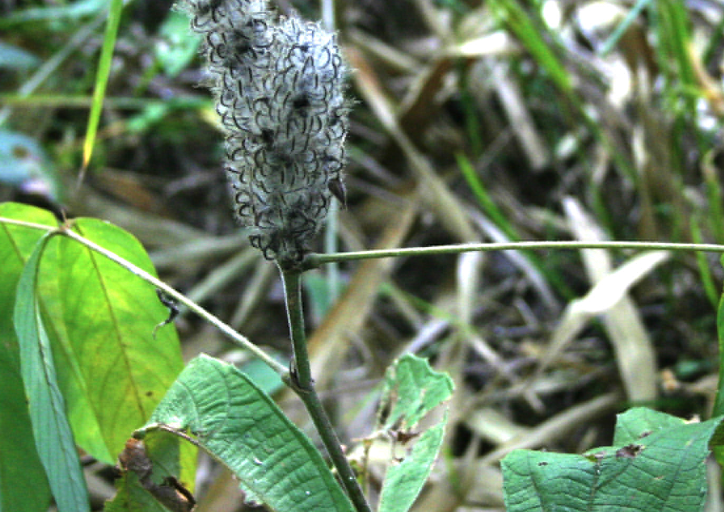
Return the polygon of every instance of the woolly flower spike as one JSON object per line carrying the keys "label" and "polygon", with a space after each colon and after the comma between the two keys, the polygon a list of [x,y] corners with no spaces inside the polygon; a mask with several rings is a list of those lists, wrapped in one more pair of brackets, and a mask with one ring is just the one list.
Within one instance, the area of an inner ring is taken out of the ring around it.
{"label": "woolly flower spike", "polygon": [[209,65],[209,78],[217,99],[217,110],[226,131],[227,174],[234,193],[237,214],[242,224],[253,227],[250,243],[263,251],[265,256],[287,266],[301,261],[309,243],[319,229],[327,213],[332,194],[344,203],[345,193],[341,173],[345,161],[344,142],[348,128],[347,105],[343,95],[345,69],[335,36],[324,31],[319,25],[290,18],[275,22],[263,0],[186,0],[181,4],[192,16],[191,28],[205,36],[205,52]]}

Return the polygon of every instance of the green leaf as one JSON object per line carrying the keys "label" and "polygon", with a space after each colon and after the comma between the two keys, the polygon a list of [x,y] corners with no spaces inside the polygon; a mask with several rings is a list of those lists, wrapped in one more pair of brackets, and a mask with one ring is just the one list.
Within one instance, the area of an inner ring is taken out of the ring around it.
{"label": "green leaf", "polygon": [[[385,385],[380,405],[380,411],[390,410],[383,424],[377,426],[378,430],[397,433],[397,442],[405,446],[416,436],[410,431],[426,414],[451,396],[453,389],[453,382],[447,374],[434,371],[426,360],[407,353],[396,361],[386,372]],[[447,413],[439,423],[422,434],[412,447],[409,454],[400,462],[395,461],[388,467],[383,484],[380,501],[379,512],[405,512],[410,508],[422,489],[429,475],[443,440],[444,429],[447,422]]]}
{"label": "green leaf", "polygon": [[154,48],[157,61],[168,77],[173,78],[189,65],[192,60],[197,56],[199,47],[202,39],[198,34],[190,32],[188,28],[189,23],[188,16],[180,12],[171,12],[159,29],[159,40]]}
{"label": "green leaf", "polygon": [[100,56],[94,91],[93,100],[89,117],[83,151],[83,163],[84,167],[88,165],[91,157],[101,113],[112,62],[114,48],[123,7],[123,0],[111,0],[109,11],[109,15]]}
{"label": "green leaf", "polygon": [[511,31],[531,54],[539,65],[547,71],[554,82],[564,93],[571,94],[573,90],[571,78],[566,68],[541,34],[540,26],[531,19],[521,3],[516,0],[493,0],[490,4],[491,11],[508,26]]}
{"label": "green leaf", "polygon": [[[25,263],[38,241],[42,238],[44,231],[0,222],[0,259],[3,263],[0,275],[0,432],[4,433],[0,438],[0,510],[5,511],[23,510],[29,512],[45,512],[50,500],[50,491],[44,469],[38,456],[20,371],[19,347],[13,326],[12,312],[14,308],[16,288]],[[54,227],[56,223],[53,215],[48,211],[14,203],[1,203],[0,208],[0,217],[14,219]]]}
{"label": "green leaf", "polygon": [[51,498],[47,480],[36,449],[21,377],[15,356],[7,345],[0,340],[0,431],[4,433],[0,438],[0,510],[5,511],[22,510],[26,512],[43,512],[47,510]]}
{"label": "green leaf", "polygon": [[44,468],[57,505],[60,512],[80,512],[89,510],[88,496],[72,434],[65,410],[65,403],[58,386],[50,343],[43,321],[36,293],[40,261],[45,246],[52,235],[45,235],[38,243],[35,250],[26,264],[19,281],[14,314],[15,329],[20,345],[21,373],[28,402],[33,431],[39,456]]}
{"label": "green leaf", "polygon": [[25,71],[35,69],[40,65],[41,61],[36,55],[20,47],[4,42],[0,41],[0,68],[20,70]]}
{"label": "green leaf", "polygon": [[505,505],[508,512],[528,512],[556,510],[602,512],[611,510],[677,512],[694,512],[703,509],[706,495],[706,479],[705,460],[709,451],[708,444],[721,422],[721,417],[702,423],[691,423],[638,407],[619,417],[616,437],[626,444],[592,450],[583,455],[560,454],[517,449],[502,460]]}
{"label": "green leaf", "polygon": [[[44,254],[39,276],[40,300],[47,335],[51,342],[60,388],[67,404],[67,412],[77,443],[96,458],[108,463],[114,463],[126,440],[135,429],[144,424],[183,366],[178,337],[172,324],[159,329],[154,340],[153,330],[168,314],[151,287],[114,263],[67,238],[58,236],[49,242]],[[2,223],[0,227],[0,255],[5,263],[1,279],[8,279],[7,286],[0,287],[0,305],[8,305],[0,310],[0,342],[10,332],[13,339],[4,343],[10,347],[16,347],[11,315],[15,286],[23,264],[42,235],[42,230]],[[138,241],[126,232],[105,222],[89,219],[79,219],[74,223],[77,231],[154,275],[150,260]],[[53,226],[58,225],[51,212],[13,203],[0,204],[0,217]],[[183,452],[184,481],[192,487],[195,473],[195,449],[186,445]],[[24,403],[24,394],[16,398]]]}
{"label": "green leaf", "polygon": [[106,0],[79,0],[66,5],[62,4],[56,7],[43,6],[35,8],[17,9],[0,18],[0,29],[7,29],[13,26],[24,23],[52,22],[56,22],[60,20],[70,20],[71,22],[78,23],[80,18],[94,14],[105,6]]}
{"label": "green leaf", "polygon": [[168,510],[155,499],[152,494],[145,489],[139,481],[139,477],[134,473],[129,472],[124,474],[114,482],[118,493],[113,499],[107,502],[103,512],[168,512]]}
{"label": "green leaf", "polygon": [[[718,350],[719,358],[718,381],[717,390],[714,407],[711,415],[715,417],[724,415],[724,293],[720,299],[716,317],[718,338]],[[714,455],[720,466],[724,466],[724,446],[713,446]],[[724,267],[724,257],[720,260]]]}
{"label": "green leaf", "polygon": [[431,471],[435,460],[442,444],[444,436],[444,431],[447,421],[447,414],[442,421],[422,434],[413,447],[410,454],[400,463],[391,465],[387,470],[381,494],[378,512],[403,512],[408,511],[419,494]]}
{"label": "green leaf", "polygon": [[414,427],[428,412],[451,396],[453,391],[453,383],[451,378],[446,374],[434,371],[426,360],[410,354],[406,354],[387,370],[381,408],[389,408],[389,412],[382,428],[403,430]]}
{"label": "green leaf", "polygon": [[[96,450],[93,456],[112,464],[131,433],[147,421],[154,409],[183,367],[179,341],[174,326],[162,326],[153,337],[154,327],[168,316],[168,311],[159,300],[153,288],[115,263],[68,238],[59,239],[57,269],[57,294],[59,301],[51,310],[60,316],[65,335],[59,341],[68,372],[67,399],[75,410],[73,427],[83,447]],[[108,223],[93,219],[77,219],[74,223],[74,231],[151,273],[155,273],[149,258],[140,243],[127,232]]]}
{"label": "green leaf", "polygon": [[[712,413],[713,417],[724,415],[724,294],[722,294],[717,311],[718,352],[719,356],[719,374],[716,398]],[[724,257],[720,260],[723,267],[724,265]]]}
{"label": "green leaf", "polygon": [[352,512],[352,506],[312,442],[289,420],[268,395],[264,394],[251,380],[233,366],[203,355],[191,361],[178,378],[152,416],[151,421],[138,435],[163,425],[180,435],[187,430],[195,437],[199,445],[229,467],[239,479],[242,485],[273,510],[286,512],[329,511]]}
{"label": "green leaf", "polygon": [[613,445],[616,446],[625,446],[629,444],[638,442],[642,436],[645,436],[658,431],[675,428],[685,424],[685,421],[677,417],[647,408],[643,407],[636,407],[618,415],[615,427]]}
{"label": "green leaf", "polygon": [[119,456],[121,475],[115,482],[117,494],[105,504],[104,512],[167,512],[167,510],[190,510],[193,503],[193,496],[174,478],[179,472],[179,438],[162,431],[155,431],[148,434],[143,441],[133,439],[129,440],[123,453]]}

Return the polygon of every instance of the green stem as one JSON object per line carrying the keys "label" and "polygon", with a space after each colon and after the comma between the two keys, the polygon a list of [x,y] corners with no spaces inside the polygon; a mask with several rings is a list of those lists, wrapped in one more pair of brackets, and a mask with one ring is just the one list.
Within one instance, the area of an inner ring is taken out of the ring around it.
{"label": "green stem", "polygon": [[371,512],[371,508],[366,499],[342,448],[340,441],[325,411],[313,384],[304,324],[301,291],[301,271],[294,269],[284,269],[280,267],[281,274],[284,286],[287,311],[294,358],[292,364],[291,378],[289,384],[303,402],[338,473],[344,487],[358,512]]}
{"label": "green stem", "polygon": [[600,242],[582,241],[523,241],[515,242],[447,245],[424,247],[402,248],[326,254],[311,254],[306,257],[302,267],[306,270],[330,263],[382,258],[447,254],[458,254],[468,252],[484,252],[514,250],[543,250],[547,249],[564,250],[603,249],[662,250],[685,252],[705,252],[724,253],[724,245],[657,242],[625,241],[604,241]]}

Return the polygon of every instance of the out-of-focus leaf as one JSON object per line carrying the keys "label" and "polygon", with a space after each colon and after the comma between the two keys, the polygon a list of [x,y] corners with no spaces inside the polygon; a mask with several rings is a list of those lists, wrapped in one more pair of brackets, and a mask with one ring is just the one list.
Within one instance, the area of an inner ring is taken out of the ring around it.
{"label": "out-of-focus leaf", "polygon": [[66,19],[71,20],[94,14],[107,5],[106,0],[80,0],[75,2],[71,2],[66,5],[55,7],[42,7],[17,10],[0,19],[0,28],[6,28],[17,24],[24,23],[42,21],[56,21]]}
{"label": "out-of-focus leaf", "polygon": [[83,160],[84,166],[87,166],[91,157],[101,113],[112,62],[114,48],[123,7],[123,0],[111,0],[109,8],[109,14],[100,55],[94,90],[93,99],[86,132],[86,136],[83,151]]}
{"label": "out-of-focus leaf", "polygon": [[0,181],[23,189],[46,195],[52,199],[58,200],[60,191],[60,185],[51,164],[40,145],[34,139],[19,133],[0,130]]}
{"label": "out-of-focus leaf", "polygon": [[198,49],[201,42],[201,37],[188,29],[189,20],[185,14],[178,12],[171,12],[159,30],[160,39],[154,48],[156,58],[164,72],[170,77],[174,77],[189,65],[191,61],[198,53]]}
{"label": "out-of-focus leaf", "polygon": [[28,70],[38,65],[39,60],[36,56],[25,50],[1,41],[0,42],[0,68],[20,70]]}
{"label": "out-of-focus leaf", "polygon": [[[241,371],[259,387],[265,394],[272,394],[285,386],[280,376],[263,361],[256,358],[254,358],[244,363],[240,367]],[[283,359],[277,358],[280,362],[284,362]]]}

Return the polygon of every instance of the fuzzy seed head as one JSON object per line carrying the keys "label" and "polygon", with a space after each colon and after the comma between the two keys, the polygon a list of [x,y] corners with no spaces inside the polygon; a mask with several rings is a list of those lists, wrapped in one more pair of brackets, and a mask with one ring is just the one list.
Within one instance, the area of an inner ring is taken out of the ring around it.
{"label": "fuzzy seed head", "polygon": [[326,217],[332,196],[344,202],[345,196],[342,174],[345,158],[344,143],[348,128],[348,107],[344,96],[346,71],[335,36],[326,32],[317,24],[292,18],[275,20],[263,0],[183,0],[179,5],[191,15],[191,29],[204,35],[210,85],[216,96],[216,108],[226,132],[226,172],[233,192],[236,214],[242,224],[253,228],[249,241],[269,259],[276,259],[283,265],[300,261]]}

